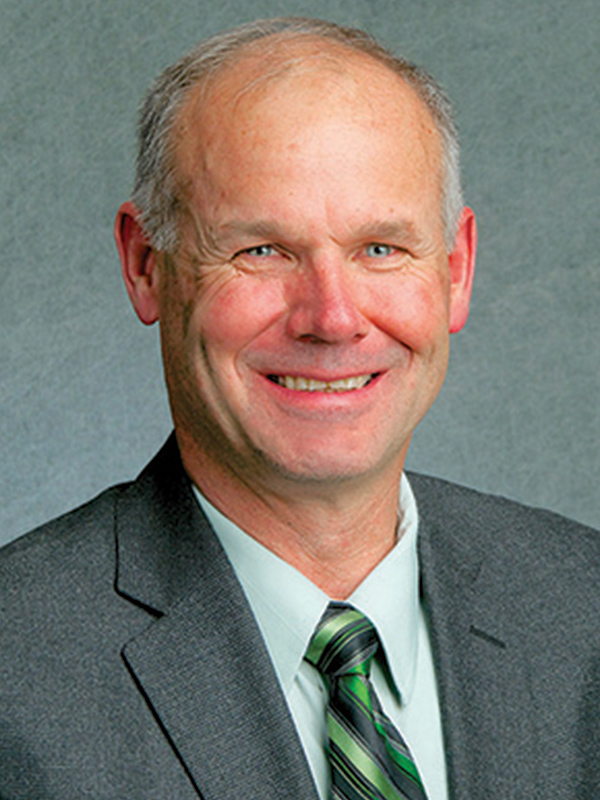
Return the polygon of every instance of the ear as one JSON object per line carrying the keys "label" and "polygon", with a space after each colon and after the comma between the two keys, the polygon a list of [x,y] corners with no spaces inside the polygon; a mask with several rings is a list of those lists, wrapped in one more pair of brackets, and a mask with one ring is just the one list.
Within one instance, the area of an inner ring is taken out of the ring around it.
{"label": "ear", "polygon": [[157,255],[144,233],[140,220],[140,213],[134,204],[128,201],[122,204],[117,214],[114,227],[114,235],[121,263],[123,279],[132,305],[141,322],[147,325],[155,323],[159,317],[159,300],[158,295],[159,273],[157,262]]}
{"label": "ear", "polygon": [[450,290],[450,333],[455,333],[461,330],[467,322],[474,277],[477,239],[477,228],[474,212],[466,206],[461,215],[453,249],[448,257],[451,283]]}

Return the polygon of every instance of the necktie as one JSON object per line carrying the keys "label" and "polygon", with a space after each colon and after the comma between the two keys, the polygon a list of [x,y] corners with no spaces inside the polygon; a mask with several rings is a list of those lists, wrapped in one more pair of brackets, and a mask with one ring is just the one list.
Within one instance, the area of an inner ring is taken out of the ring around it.
{"label": "necktie", "polygon": [[347,604],[330,603],[310,641],[305,658],[327,678],[329,683],[329,702],[327,710],[328,745],[332,782],[332,800],[427,800],[419,775],[408,748],[400,734],[383,712],[369,678],[371,663],[379,645],[378,635],[371,622],[362,614]]}

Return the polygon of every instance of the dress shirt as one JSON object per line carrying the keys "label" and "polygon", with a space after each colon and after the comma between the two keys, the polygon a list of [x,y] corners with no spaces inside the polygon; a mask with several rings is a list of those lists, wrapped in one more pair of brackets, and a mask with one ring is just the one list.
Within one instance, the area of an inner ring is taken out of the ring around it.
{"label": "dress shirt", "polygon": [[[425,618],[419,600],[417,541],[418,516],[415,499],[407,479],[403,474],[400,489],[400,508],[397,544],[363,581],[347,601],[368,616],[377,629],[385,656],[373,664],[371,677],[383,709],[401,732],[413,754],[430,800],[447,800],[447,785],[442,732],[435,674]],[[222,514],[194,487],[197,499],[219,538],[242,586],[261,631],[308,760],[319,795],[324,800],[329,797],[330,778],[325,746],[327,740],[326,721],[327,690],[322,676],[303,658],[312,635],[329,602],[328,596],[297,570],[245,533]]]}

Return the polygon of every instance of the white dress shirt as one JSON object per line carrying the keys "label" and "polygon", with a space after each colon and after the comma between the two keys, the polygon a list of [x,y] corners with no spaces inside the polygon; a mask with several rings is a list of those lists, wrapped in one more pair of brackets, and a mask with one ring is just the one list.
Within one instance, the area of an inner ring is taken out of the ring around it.
{"label": "white dress shirt", "polygon": [[[447,800],[447,783],[437,688],[426,622],[419,600],[417,541],[418,516],[415,500],[407,478],[403,475],[400,490],[400,508],[397,544],[363,581],[347,601],[366,615],[377,629],[391,675],[377,661],[373,664],[371,678],[384,711],[402,733],[413,755],[430,800]],[[242,586],[261,631],[304,749],[321,799],[329,798],[330,777],[325,747],[327,693],[323,678],[303,657],[316,626],[330,599],[300,572],[245,533],[216,509],[195,487],[197,499],[218,536]]]}

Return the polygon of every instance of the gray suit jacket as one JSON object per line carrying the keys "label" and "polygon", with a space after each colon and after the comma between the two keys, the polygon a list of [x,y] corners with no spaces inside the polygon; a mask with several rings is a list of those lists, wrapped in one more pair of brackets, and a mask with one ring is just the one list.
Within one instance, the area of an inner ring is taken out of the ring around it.
{"label": "gray suit jacket", "polygon": [[[224,553],[193,498],[173,438],[135,482],[108,490],[93,502],[10,544],[0,555],[0,800],[193,800],[317,800],[312,779],[257,626]],[[439,681],[452,800],[597,800],[600,796],[600,534],[568,520],[414,474],[411,479],[419,507],[422,589]]]}

